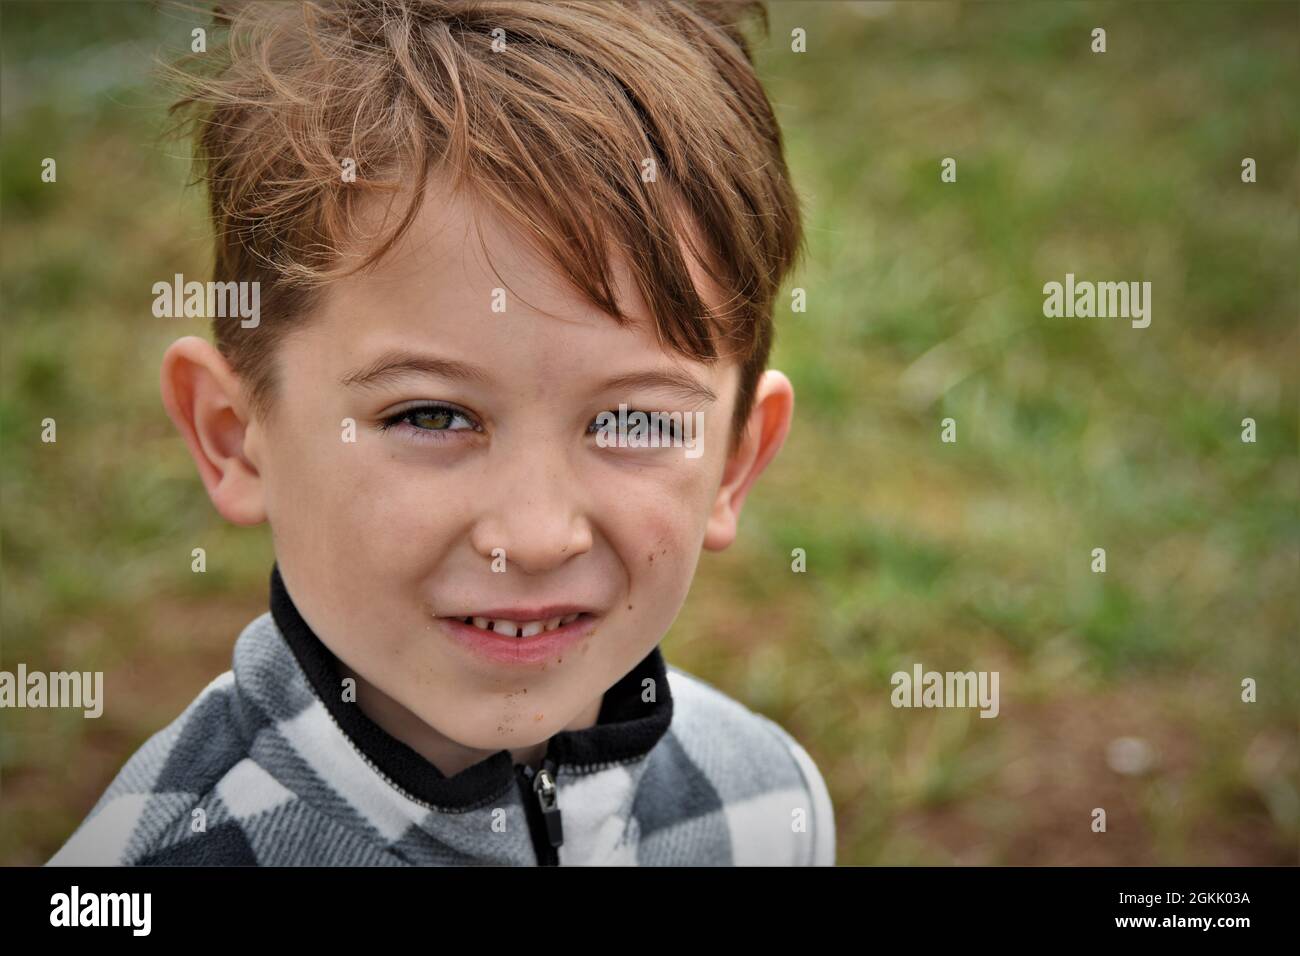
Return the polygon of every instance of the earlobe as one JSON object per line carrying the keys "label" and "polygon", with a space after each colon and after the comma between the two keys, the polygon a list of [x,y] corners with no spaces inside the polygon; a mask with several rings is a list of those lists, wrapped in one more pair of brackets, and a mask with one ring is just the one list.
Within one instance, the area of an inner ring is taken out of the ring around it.
{"label": "earlobe", "polygon": [[775,370],[768,370],[759,378],[752,410],[739,445],[728,459],[720,486],[707,524],[703,545],[708,550],[720,551],[729,546],[735,538],[741,509],[752,485],[780,450],[788,434],[793,414],[793,388],[785,374]]}
{"label": "earlobe", "polygon": [[258,470],[245,453],[245,441],[250,423],[243,401],[239,380],[218,350],[202,338],[190,336],[175,341],[164,354],[161,372],[161,395],[167,413],[184,439],[214,506],[224,518],[239,525],[255,525],[266,519],[262,478]]}

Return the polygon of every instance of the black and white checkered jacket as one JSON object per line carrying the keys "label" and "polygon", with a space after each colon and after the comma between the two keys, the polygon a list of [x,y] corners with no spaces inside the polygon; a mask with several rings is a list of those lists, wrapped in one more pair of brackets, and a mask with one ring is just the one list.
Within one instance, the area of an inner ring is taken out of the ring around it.
{"label": "black and white checkered jacket", "polygon": [[[341,702],[338,662],[299,616],[276,571],[272,574],[271,611],[248,624],[235,645],[232,669],[212,681],[173,723],[153,736],[132,756],[50,865],[832,865],[835,851],[833,811],[823,779],[807,753],[780,726],[664,661],[658,647],[606,693],[596,726],[552,736],[541,770],[515,764],[506,749],[449,778],[365,716],[355,704]],[[642,702],[640,690],[647,676],[663,689],[653,703]]]}

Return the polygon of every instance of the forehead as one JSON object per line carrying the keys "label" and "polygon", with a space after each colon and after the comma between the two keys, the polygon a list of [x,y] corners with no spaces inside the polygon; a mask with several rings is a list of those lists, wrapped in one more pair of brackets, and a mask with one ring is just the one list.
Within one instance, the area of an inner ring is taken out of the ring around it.
{"label": "forehead", "polygon": [[[662,347],[627,258],[614,252],[608,261],[618,303],[632,322],[620,325],[571,285],[559,267],[539,252],[521,227],[475,195],[451,189],[434,177],[411,225],[388,252],[363,270],[327,284],[312,328],[332,338],[344,337],[352,357],[400,348],[428,348],[480,363],[543,366],[573,373],[647,365],[687,367],[725,377],[733,363],[725,360],[707,365]],[[367,236],[384,236],[409,196],[363,206],[358,217]],[[691,255],[685,235],[679,241],[698,292],[710,309],[719,307],[721,291]],[[362,257],[369,249],[360,239],[347,254]],[[589,369],[594,360],[604,367]]]}

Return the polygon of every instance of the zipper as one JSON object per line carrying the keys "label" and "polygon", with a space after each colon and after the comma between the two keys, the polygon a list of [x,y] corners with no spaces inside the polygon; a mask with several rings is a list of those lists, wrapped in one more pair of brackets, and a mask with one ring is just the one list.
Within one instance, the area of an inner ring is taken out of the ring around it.
{"label": "zipper", "polygon": [[561,810],[558,805],[558,791],[555,762],[548,758],[543,761],[542,769],[536,770],[526,764],[518,766],[522,796],[531,839],[540,866],[559,866],[558,848],[562,845],[563,836]]}

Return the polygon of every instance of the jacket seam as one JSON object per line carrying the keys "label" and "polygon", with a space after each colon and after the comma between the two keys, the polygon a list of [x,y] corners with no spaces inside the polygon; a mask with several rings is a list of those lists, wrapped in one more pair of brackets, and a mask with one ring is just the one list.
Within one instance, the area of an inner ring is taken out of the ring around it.
{"label": "jacket seam", "polygon": [[619,766],[626,766],[642,762],[648,758],[653,749],[649,752],[620,759],[593,763],[577,764],[558,763],[556,769],[563,768],[573,776],[585,776]]}

